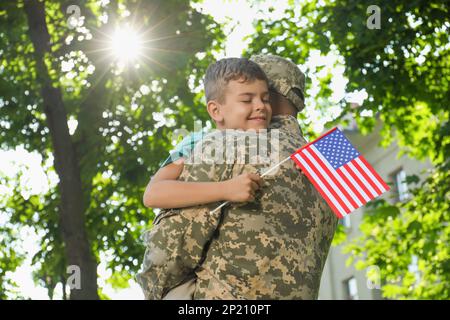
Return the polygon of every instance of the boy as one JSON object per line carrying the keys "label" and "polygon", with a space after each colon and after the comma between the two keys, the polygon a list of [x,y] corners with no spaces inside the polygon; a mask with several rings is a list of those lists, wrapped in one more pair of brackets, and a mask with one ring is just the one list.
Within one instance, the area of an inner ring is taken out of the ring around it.
{"label": "boy", "polygon": [[[265,74],[256,63],[243,58],[228,58],[219,61],[209,66],[205,78],[205,91],[207,102],[207,111],[216,124],[219,130],[232,129],[257,131],[266,128],[270,122],[272,112],[269,100],[268,80]],[[201,204],[214,203],[220,201],[243,202],[254,201],[255,193],[262,185],[262,179],[255,173],[246,173],[225,181],[211,182],[186,182],[177,180],[183,170],[184,158],[189,157],[191,148],[181,148],[180,158],[170,157],[152,178],[147,187],[143,199],[145,206],[165,209],[190,207]],[[162,299],[173,288],[183,284],[192,284],[192,282],[182,282],[192,277],[193,271],[198,264],[203,253],[203,245],[199,246],[195,261],[188,261],[183,258],[183,232],[188,226],[187,222],[188,216],[181,216],[173,210],[162,212],[155,220],[150,235],[146,241],[148,245],[144,263],[145,269],[142,273],[138,274],[137,279],[144,291],[147,299]],[[172,230],[178,234],[168,232],[163,225],[169,223],[178,227]],[[195,134],[189,138],[192,147],[201,135]],[[205,245],[212,235],[205,235]],[[162,241],[166,244],[163,250],[158,250],[161,246]]]}
{"label": "boy", "polygon": [[[251,129],[256,131],[267,128],[270,122],[272,112],[269,99],[268,81],[264,73],[256,63],[243,58],[228,58],[219,61],[208,68],[205,79],[205,88],[207,103],[207,111],[216,124],[219,130],[232,129],[247,130]],[[220,201],[244,202],[252,200],[252,195],[258,188],[262,180],[254,175],[244,175],[228,181],[207,183],[187,183],[176,181],[183,169],[183,157],[161,168],[151,180],[144,195],[144,205],[153,208],[179,208]],[[184,151],[189,155],[189,149],[184,147]],[[193,137],[195,142],[201,135]]]}

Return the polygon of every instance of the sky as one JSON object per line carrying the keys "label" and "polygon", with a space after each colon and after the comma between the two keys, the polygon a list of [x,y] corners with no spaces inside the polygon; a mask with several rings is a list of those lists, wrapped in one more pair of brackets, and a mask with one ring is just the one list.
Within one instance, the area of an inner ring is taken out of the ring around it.
{"label": "sky", "polygon": [[[224,31],[228,36],[225,51],[217,54],[217,58],[230,57],[239,57],[247,44],[242,38],[254,32],[253,19],[264,16],[257,11],[261,8],[264,12],[274,1],[259,2],[258,7],[251,7],[247,1],[239,0],[205,0],[202,4],[198,5],[199,9],[212,15],[217,22],[225,25]],[[26,199],[31,194],[46,193],[51,185],[57,184],[58,178],[55,173],[46,176],[44,168],[51,166],[51,162],[43,163],[40,155],[27,152],[23,147],[19,147],[15,150],[0,151],[0,175],[13,176],[20,170],[23,174],[19,182],[21,186],[27,186],[23,195]],[[40,236],[34,233],[31,228],[23,228],[18,231],[23,242],[22,246],[27,255],[25,263],[10,276],[19,286],[18,291],[28,298],[35,299],[48,299],[46,289],[35,285],[31,277],[33,266],[31,266],[31,258],[39,249],[37,245]],[[345,87],[347,81],[343,76],[343,67],[333,68],[334,63],[338,57],[332,54],[326,57],[321,56],[319,52],[313,52],[307,63],[310,70],[315,70],[314,66],[325,65],[321,72],[332,71],[333,77],[331,85],[333,92],[332,101],[337,105],[330,108],[330,117],[337,116],[340,112],[337,102],[346,96]],[[143,295],[139,287],[134,281],[130,281],[130,288],[116,291],[108,285],[104,285],[107,278],[111,275],[111,271],[106,270],[104,261],[99,266],[99,285],[104,287],[104,293],[112,299],[143,299]],[[314,122],[314,130],[320,133],[323,129],[323,123],[330,119],[323,119],[314,109],[314,101],[306,99],[306,111]],[[272,18],[280,17],[287,6],[288,0],[278,0],[275,9],[271,14]],[[319,90],[317,78],[320,74],[310,74],[312,86],[307,95],[313,97]],[[351,99],[361,104],[366,96],[364,92],[352,95]],[[55,291],[55,299],[62,299],[62,289],[59,285]],[[0,185],[0,193],[10,194],[10,188]],[[72,134],[76,127],[76,121],[70,119],[69,124]],[[5,218],[0,211],[0,225],[5,222]],[[300,66],[303,72],[306,66]],[[101,260],[105,260],[104,255]]]}

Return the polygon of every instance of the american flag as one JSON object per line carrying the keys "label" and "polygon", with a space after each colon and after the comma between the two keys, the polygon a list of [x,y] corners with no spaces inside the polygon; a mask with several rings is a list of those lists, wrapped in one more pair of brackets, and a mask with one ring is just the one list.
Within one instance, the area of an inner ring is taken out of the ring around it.
{"label": "american flag", "polygon": [[336,215],[340,218],[344,217],[376,197],[389,190],[388,186],[366,160],[352,145],[344,135],[338,128],[334,128],[323,135],[314,141],[307,144],[290,156],[298,165],[331,207]]}

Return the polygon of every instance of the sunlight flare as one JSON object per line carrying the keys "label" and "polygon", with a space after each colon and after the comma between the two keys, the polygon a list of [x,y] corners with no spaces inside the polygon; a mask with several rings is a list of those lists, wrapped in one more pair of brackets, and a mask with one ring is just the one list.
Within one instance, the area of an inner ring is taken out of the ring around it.
{"label": "sunlight flare", "polygon": [[110,48],[114,56],[120,64],[125,64],[136,60],[142,53],[142,40],[139,35],[136,31],[129,27],[123,27],[121,28],[117,28],[114,34],[111,38],[111,43]]}

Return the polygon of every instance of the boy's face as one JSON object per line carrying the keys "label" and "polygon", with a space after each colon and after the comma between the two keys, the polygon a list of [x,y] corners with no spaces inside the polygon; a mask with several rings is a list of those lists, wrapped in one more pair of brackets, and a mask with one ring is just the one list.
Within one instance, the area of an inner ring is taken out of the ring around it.
{"label": "boy's face", "polygon": [[267,128],[270,122],[272,114],[268,87],[265,81],[257,79],[251,82],[240,80],[231,80],[228,84],[225,90],[223,102],[218,104],[218,116],[215,120],[219,128],[226,129],[237,129],[246,130],[253,129],[255,130]]}

